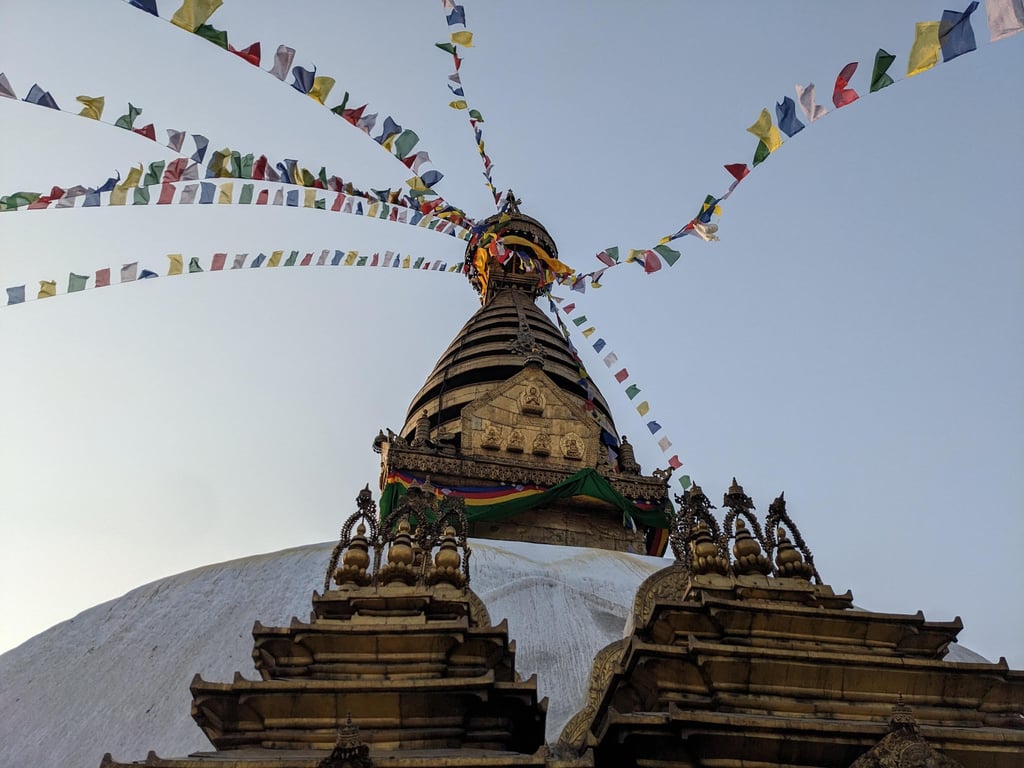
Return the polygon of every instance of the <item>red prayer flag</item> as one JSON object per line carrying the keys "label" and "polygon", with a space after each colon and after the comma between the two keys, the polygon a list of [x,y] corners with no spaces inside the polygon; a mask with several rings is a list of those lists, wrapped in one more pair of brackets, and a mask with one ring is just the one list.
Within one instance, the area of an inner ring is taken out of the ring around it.
{"label": "red prayer flag", "polygon": [[377,267],[379,264],[379,252],[375,252],[372,257],[370,265],[372,267]]}
{"label": "red prayer flag", "polygon": [[746,177],[750,172],[750,170],[746,164],[740,163],[728,164],[723,167],[738,181],[739,181]]}
{"label": "red prayer flag", "polygon": [[658,271],[662,268],[661,261],[655,252],[651,250],[647,250],[645,253],[644,265],[645,271],[648,274]]}
{"label": "red prayer flag", "polygon": [[261,59],[261,47],[260,42],[255,42],[242,49],[236,49],[229,44],[228,50],[237,55],[249,63],[254,66],[259,66]]}
{"label": "red prayer flag", "polygon": [[576,307],[575,303],[571,303],[564,306],[562,310],[565,314],[570,314]]}
{"label": "red prayer flag", "polygon": [[95,287],[105,287],[110,285],[110,268],[102,268],[104,269],[97,270],[95,274]]}
{"label": "red prayer flag", "polygon": [[345,201],[346,197],[344,193],[339,192],[336,196],[331,208],[331,211],[337,212],[341,211],[341,209]]}
{"label": "red prayer flag", "polygon": [[621,370],[614,374],[614,378],[620,383],[624,382],[629,376],[629,374],[626,368],[621,369]]}
{"label": "red prayer flag", "polygon": [[158,205],[168,204],[172,203],[175,192],[175,188],[172,183],[162,183],[160,196],[157,202]]}
{"label": "red prayer flag", "polygon": [[313,254],[314,253],[310,252],[305,255],[300,263],[300,266],[309,266],[312,261]]}
{"label": "red prayer flag", "polygon": [[258,205],[267,205],[269,198],[269,190],[264,189],[259,192],[256,203]]}
{"label": "red prayer flag", "polygon": [[859,97],[856,91],[847,87],[858,66],[858,62],[851,62],[844,67],[839,74],[836,80],[833,95],[833,102],[836,108],[840,108],[849,104],[858,99]]}
{"label": "red prayer flag", "polygon": [[174,160],[166,166],[162,179],[162,183],[168,183],[180,181],[190,159],[182,157]]}
{"label": "red prayer flag", "polygon": [[679,455],[674,455],[668,460],[669,466],[675,469],[678,469],[682,467],[682,463],[678,456]]}
{"label": "red prayer flag", "polygon": [[156,140],[154,125],[151,123],[139,128],[132,129],[132,132],[143,136],[153,141]]}
{"label": "red prayer flag", "polygon": [[226,261],[227,253],[215,253],[212,258],[211,267],[210,266],[211,271],[216,271],[223,270]]}

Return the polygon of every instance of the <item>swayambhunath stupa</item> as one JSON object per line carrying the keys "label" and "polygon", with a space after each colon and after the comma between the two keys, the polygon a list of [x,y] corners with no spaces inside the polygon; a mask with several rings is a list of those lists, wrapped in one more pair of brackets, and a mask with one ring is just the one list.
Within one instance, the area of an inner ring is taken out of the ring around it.
{"label": "swayambhunath stupa", "polygon": [[[32,362],[8,398],[4,602],[12,636],[0,658],[0,763],[9,767],[297,768],[475,766],[953,766],[1016,767],[1024,754],[1024,673],[968,636],[971,613],[996,605],[1017,661],[1020,505],[1005,504],[1024,445],[994,441],[1024,422],[1024,402],[1011,403],[1024,323],[988,341],[935,353],[933,380],[927,328],[904,343],[902,321],[970,314],[979,325],[1020,313],[1021,259],[979,246],[971,266],[1003,277],[965,283],[938,258],[928,274],[911,230],[902,234],[865,202],[850,233],[814,245],[833,205],[813,199],[778,222],[787,182],[772,176],[782,144],[827,142],[833,125],[875,120],[861,100],[894,115],[893,92],[915,92],[974,61],[1020,60],[1021,0],[994,0],[916,17],[906,40],[840,67],[830,98],[805,80],[752,124],[741,154],[708,160],[726,180],[694,199],[632,205],[647,194],[608,170],[636,165],[626,149],[602,156],[604,183],[570,189],[539,137],[596,162],[585,128],[544,118],[540,91],[568,76],[594,105],[618,78],[645,73],[680,120],[708,123],[717,76],[660,74],[671,58],[702,59],[701,32],[769,38],[779,13],[759,8],[749,30],[724,32],[731,10],[607,9],[583,3],[478,9],[450,1],[325,10],[222,6],[219,0],[106,2],[102,10],[62,7],[61,34],[96,26],[122,42],[73,67],[15,57],[0,78],[11,121],[41,115],[31,148],[82,130],[82,164],[2,158],[1,226],[26,255],[8,254],[4,360]],[[833,273],[793,278],[784,258],[832,261],[848,247],[859,254],[863,284],[838,287]],[[107,111],[148,70],[170,107]],[[917,7],[858,19],[834,39],[862,46]],[[122,140],[155,153],[97,184],[71,180],[118,157]],[[432,115],[434,69],[447,87],[443,115],[416,126],[355,90]],[[625,117],[637,108],[603,105],[667,165],[671,142]],[[238,129],[265,151],[218,147],[242,113],[267,116]],[[895,164],[851,160],[846,178],[870,185]],[[795,61],[833,60],[838,47],[826,38],[792,54]],[[484,183],[461,184],[467,130]],[[879,400],[900,390],[904,369],[912,386],[894,421]],[[844,336],[829,318],[849,301],[862,308]],[[1012,134],[1004,99],[978,120]],[[766,186],[761,214],[740,202],[754,179]],[[21,36],[55,9],[12,14]],[[937,455],[959,459],[943,484],[931,482]],[[633,53],[600,51],[605,34],[636,42]],[[987,233],[937,233],[944,248]],[[408,46],[443,36],[421,63]],[[863,238],[905,238],[886,255]],[[41,632],[23,603],[59,622]],[[972,438],[1000,447],[966,461]],[[840,11],[815,7],[804,31]],[[946,203],[942,192],[920,211],[934,218]],[[625,73],[626,59],[668,55]],[[961,410],[931,407],[954,390]],[[917,302],[933,283],[934,316]],[[113,593],[90,597],[109,570]],[[469,209],[451,203],[460,190],[479,202]],[[577,91],[551,86],[567,109]],[[966,419],[988,407],[1002,420]],[[685,33],[695,48],[666,46]],[[881,282],[866,267],[889,264]]]}

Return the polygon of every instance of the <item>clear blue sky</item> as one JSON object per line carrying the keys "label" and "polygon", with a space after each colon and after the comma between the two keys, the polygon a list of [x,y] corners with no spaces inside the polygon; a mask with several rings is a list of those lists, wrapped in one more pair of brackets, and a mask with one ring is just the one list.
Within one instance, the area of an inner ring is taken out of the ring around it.
{"label": "clear blue sky", "polygon": [[[898,56],[892,73],[902,79],[916,21],[938,19],[944,6],[927,2],[635,3],[467,3],[475,44],[461,69],[468,99],[480,112],[498,186],[515,188],[526,212],[546,222],[568,264],[590,270],[601,247],[648,247],[689,220],[705,193],[722,193],[730,180],[721,165],[751,160],[756,140],[744,129],[798,84],[813,81],[827,106],[835,76],[850,60],[862,63],[851,84],[863,98],[797,134],[746,180],[724,207],[719,244],[682,240],[682,260],[654,276],[624,265],[577,301],[637,382],[689,471],[716,502],[735,474],[762,512],[782,489],[826,581],[867,608],[965,620],[962,643],[1024,668],[1024,564],[1024,270],[1021,207],[1024,34],[990,45],[983,6],[973,17],[979,50],[869,96],[870,65],[879,46]],[[456,275],[308,267],[165,278],[0,309],[0,650],[138,584],[201,564],[333,538],[358,489],[378,476],[370,442],[380,426],[397,427],[433,362],[475,307],[475,293]],[[106,120],[123,113],[129,100],[145,110],[139,121],[207,135],[211,144],[327,168],[365,188],[398,184],[409,174],[374,143],[306,97],[209,44],[118,2],[37,1],[0,10],[1,67],[21,96],[37,81],[69,110],[78,94],[106,96]],[[295,62],[333,76],[353,100],[414,129],[446,178],[437,188],[477,217],[491,212],[466,115],[447,108],[451,59],[432,46],[448,34],[439,2],[237,2],[222,7],[211,20],[239,47],[260,39],[266,60],[279,42],[298,49]],[[215,251],[393,249],[450,261],[461,258],[460,242],[408,227],[303,209],[156,206],[22,212],[0,215],[0,288],[133,262],[165,272],[167,252],[208,260]],[[100,182],[114,170],[175,156],[155,143],[79,118],[1,99],[0,193]],[[584,357],[647,470],[663,459],[632,406],[596,355]]]}

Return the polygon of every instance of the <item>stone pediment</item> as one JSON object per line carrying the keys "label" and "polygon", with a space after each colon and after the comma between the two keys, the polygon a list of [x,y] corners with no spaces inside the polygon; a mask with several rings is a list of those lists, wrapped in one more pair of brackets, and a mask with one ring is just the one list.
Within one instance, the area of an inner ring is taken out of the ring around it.
{"label": "stone pediment", "polygon": [[561,391],[539,365],[527,365],[523,370],[467,405],[462,412],[462,454],[484,458],[510,460],[572,470],[596,466],[600,449],[600,428],[583,409]]}

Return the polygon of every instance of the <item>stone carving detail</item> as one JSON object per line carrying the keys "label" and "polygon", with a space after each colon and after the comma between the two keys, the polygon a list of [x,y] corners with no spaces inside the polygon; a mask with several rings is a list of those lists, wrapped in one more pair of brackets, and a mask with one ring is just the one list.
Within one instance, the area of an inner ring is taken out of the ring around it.
{"label": "stone carving detail", "polygon": [[519,398],[520,409],[523,414],[540,416],[544,414],[545,398],[537,386],[533,384],[529,384],[524,389]]}
{"label": "stone carving detail", "polygon": [[368,744],[359,737],[359,728],[353,724],[351,714],[349,714],[345,726],[339,729],[335,745],[331,753],[317,764],[317,768],[373,768],[374,763],[370,757]]}
{"label": "stone carving detail", "polygon": [[482,435],[481,446],[486,449],[496,450],[501,448],[501,429],[495,425],[489,424],[484,430]]}
{"label": "stone carving detail", "polygon": [[[394,583],[434,585],[444,583],[461,589],[468,585],[471,550],[468,544],[468,527],[464,501],[459,498],[437,498],[428,480],[424,486],[410,488],[394,510],[378,525],[376,505],[367,486],[357,496],[357,510],[342,527],[339,541],[332,553],[324,580],[324,591],[329,590],[332,578],[339,587],[381,585]],[[386,562],[382,565],[385,549],[387,553]]]}
{"label": "stone carving detail", "polygon": [[533,454],[541,456],[549,456],[551,452],[551,443],[550,436],[546,433],[541,432],[533,439],[532,450]]}
{"label": "stone carving detail", "polygon": [[506,449],[511,452],[522,453],[525,447],[525,439],[523,433],[517,429],[513,429],[510,434],[507,442]]}
{"label": "stone carving detail", "polygon": [[575,432],[570,432],[563,437],[561,442],[562,452],[565,457],[574,460],[582,460],[584,457],[584,444],[581,438]]}
{"label": "stone carving detail", "polygon": [[608,644],[595,655],[588,682],[588,689],[585,704],[565,725],[559,737],[558,743],[576,750],[582,749],[593,718],[597,711],[603,694],[631,638],[627,637]]}
{"label": "stone carving detail", "polygon": [[[684,495],[675,497],[679,510],[673,517],[670,533],[670,542],[677,560],[688,573],[695,575],[714,573],[742,576],[756,574],[795,578],[822,583],[813,561],[813,556],[785,508],[784,493],[773,501],[766,516],[764,531],[752,512],[754,504],[733,477],[733,484],[725,494],[723,502],[728,509],[722,529],[711,511],[714,507],[698,485],[694,485]],[[729,556],[729,540],[734,540],[731,562]]]}

